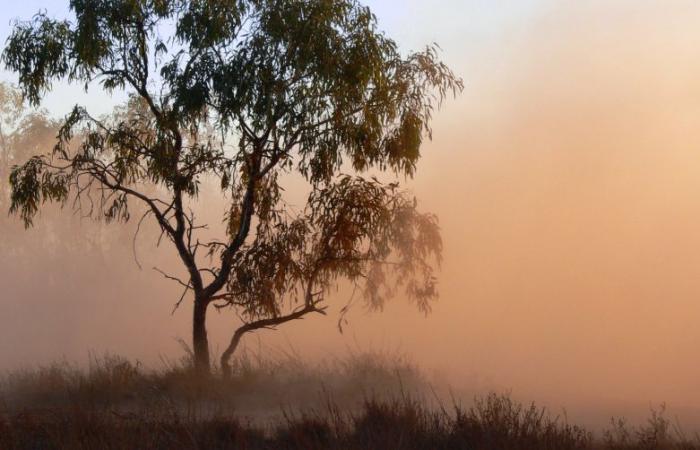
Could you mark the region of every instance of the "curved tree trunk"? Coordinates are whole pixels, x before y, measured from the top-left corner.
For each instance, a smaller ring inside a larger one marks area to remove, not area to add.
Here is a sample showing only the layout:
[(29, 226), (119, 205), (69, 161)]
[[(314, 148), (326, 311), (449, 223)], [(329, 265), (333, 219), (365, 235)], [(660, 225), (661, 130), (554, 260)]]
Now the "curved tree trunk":
[(238, 346), (242, 337), (247, 331), (242, 327), (237, 329), (233, 336), (229, 345), (226, 349), (222, 354), (220, 361), (220, 365), (222, 372), (223, 377), (226, 379), (230, 378), (231, 374), (231, 370), (230, 363), (231, 358)]
[(289, 321), (301, 319), (306, 315), (312, 313), (317, 313), (325, 315), (325, 308), (319, 308), (310, 303), (304, 307), (287, 315), (258, 320), (253, 322), (247, 323), (239, 327), (235, 332), (229, 345), (223, 353), (220, 361), (222, 373), (225, 378), (229, 378), (231, 374), (230, 359), (233, 354), (239, 345), (242, 337), (247, 333), (262, 329), (272, 329)]
[(210, 360), (209, 347), (206, 326), (206, 312), (208, 303), (199, 299), (194, 302), (193, 323), (193, 339), (194, 367), (197, 372), (203, 374), (209, 374), (210, 366)]

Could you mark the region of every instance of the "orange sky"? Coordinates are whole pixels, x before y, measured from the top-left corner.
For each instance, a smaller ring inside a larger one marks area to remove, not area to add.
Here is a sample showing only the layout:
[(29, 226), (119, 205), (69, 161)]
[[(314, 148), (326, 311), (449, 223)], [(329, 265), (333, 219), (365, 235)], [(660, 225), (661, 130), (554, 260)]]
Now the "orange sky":
[[(692, 2), (617, 2), (591, 2), (575, 8), (569, 3), (543, 8), (539, 14), (496, 35), (481, 49), (467, 49), (459, 64), (468, 86), (463, 97), (442, 110), (414, 187), (424, 206), (440, 215), (447, 253), (442, 278), (442, 298), (429, 319), (397, 306), (382, 317), (354, 318), (359, 341), (389, 346), (398, 344), (425, 364), (455, 375), (478, 377), (484, 385), (497, 386), (569, 404), (578, 400), (662, 402), (700, 408), (700, 362), (700, 176), (700, 26), (700, 5)], [(309, 346), (321, 346), (314, 335)]]

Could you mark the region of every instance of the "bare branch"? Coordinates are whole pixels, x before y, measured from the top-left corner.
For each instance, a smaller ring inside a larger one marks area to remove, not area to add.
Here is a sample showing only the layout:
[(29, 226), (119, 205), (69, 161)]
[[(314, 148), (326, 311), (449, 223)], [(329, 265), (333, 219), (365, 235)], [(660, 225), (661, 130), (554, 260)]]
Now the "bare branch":
[(185, 288), (190, 289), (192, 288), (191, 284), (183, 282), (181, 279), (174, 276), (169, 275), (163, 271), (156, 267), (153, 267), (153, 270), (157, 271), (167, 279), (174, 281), (175, 281)]
[(153, 213), (151, 210), (146, 210), (138, 222), (137, 227), (132, 239), (132, 251), (135, 262), (140, 270), (143, 270), (141, 265), (138, 259), (136, 245), (137, 238), (141, 228), (143, 222), (148, 215)]

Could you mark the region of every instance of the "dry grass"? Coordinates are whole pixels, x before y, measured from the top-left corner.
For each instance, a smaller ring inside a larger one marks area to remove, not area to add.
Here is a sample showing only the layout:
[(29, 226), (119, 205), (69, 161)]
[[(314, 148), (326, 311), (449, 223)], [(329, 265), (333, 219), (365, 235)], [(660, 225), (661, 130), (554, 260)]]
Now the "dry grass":
[(248, 356), (238, 359), (234, 378), (225, 381), (217, 377), (203, 379), (195, 377), (186, 364), (169, 364), (162, 371), (148, 371), (119, 357), (95, 358), (85, 371), (66, 363), (4, 375), (1, 381), (0, 449), (387, 449), (550, 449), (554, 450), (581, 449), (631, 450), (636, 449), (700, 449), (700, 440), (687, 438), (665, 418), (663, 409), (652, 414), (647, 425), (635, 428), (620, 420), (613, 421), (609, 429), (596, 437), (590, 432), (552, 416), (534, 405), (522, 405), (506, 395), (489, 395), (466, 407), (456, 404), (449, 407), (426, 397), (429, 387), (418, 370), (404, 359), (375, 354), (357, 354), (345, 359), (311, 367), (294, 357), (269, 359)]

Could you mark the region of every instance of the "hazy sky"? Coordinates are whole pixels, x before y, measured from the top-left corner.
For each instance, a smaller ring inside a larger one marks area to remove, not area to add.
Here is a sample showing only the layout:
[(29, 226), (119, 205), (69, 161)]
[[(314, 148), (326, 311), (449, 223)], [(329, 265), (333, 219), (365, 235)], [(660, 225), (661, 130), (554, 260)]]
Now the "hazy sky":
[[(455, 386), (511, 388), (522, 396), (582, 409), (587, 403), (646, 404), (663, 401), (700, 411), (700, 326), (700, 26), (700, 2), (687, 0), (551, 1), (373, 1), (382, 27), (408, 50), (436, 41), (443, 49), (443, 57), (466, 81), (465, 93), (436, 116), (434, 141), (427, 144), (417, 178), (411, 185), (424, 207), (440, 216), (446, 247), (441, 282), (442, 297), (427, 319), (398, 300), (382, 315), (353, 314), (350, 330), (342, 336), (335, 331), (335, 317), (308, 320), (263, 339), (281, 345), (290, 342), (304, 355), (322, 356), (342, 346), (402, 348), (426, 367), (447, 375)], [(148, 317), (160, 326), (145, 326), (125, 308), (94, 307), (90, 316), (65, 316), (67, 323), (85, 323), (84, 330), (69, 341), (61, 340), (66, 328), (53, 322), (46, 333), (52, 345), (38, 343), (26, 354), (13, 356), (13, 361), (32, 361), (58, 352), (78, 358), (87, 346), (151, 358), (162, 348), (174, 349), (173, 336), (187, 336), (188, 312), (169, 317), (170, 291), (164, 291), (163, 298), (148, 303)], [(44, 104), (55, 114), (65, 114), (77, 99), (99, 110), (110, 105), (104, 98), (79, 96), (79, 89), (62, 86)], [(59, 15), (64, 1), (27, 0), (3, 5), (3, 17), (27, 17), (40, 7)], [(230, 317), (224, 315), (213, 320), (214, 339), (221, 345), (230, 333)], [(9, 327), (10, 339), (26, 338), (21, 329)], [(156, 280), (152, 272), (135, 272), (134, 278)], [(7, 21), (1, 22), (0, 40), (8, 34)], [(131, 306), (150, 301), (134, 295)], [(170, 289), (159, 279), (151, 283), (159, 289)], [(151, 335), (150, 346), (138, 344)]]
[[(485, 0), (441, 0), (434, 3), (416, 0), (389, 1), (383, 0), (372, 0), (364, 3), (372, 7), (380, 22), (380, 27), (397, 40), (406, 50), (417, 49), (435, 41), (445, 49), (445, 60), (450, 62), (457, 69), (466, 69), (467, 61), (463, 58), (466, 49), (480, 46), (512, 27), (516, 27), (529, 17), (536, 15), (543, 0), (521, 0), (509, 2), (497, 2)], [(68, 16), (68, 0), (29, 0), (20, 2), (10, 2), (2, 7), (4, 20), (0, 20), (0, 42), (4, 42), (9, 34), (12, 22), (31, 18), (37, 11), (44, 11), (51, 17), (63, 18)], [(103, 98), (85, 95), (81, 86), (62, 86), (45, 99), (44, 106), (58, 115), (69, 111), (72, 104), (79, 101), (97, 112), (108, 112), (110, 103)], [(0, 80), (15, 81), (14, 75), (2, 72)], [(122, 97), (118, 97), (113, 101), (119, 101)]]

